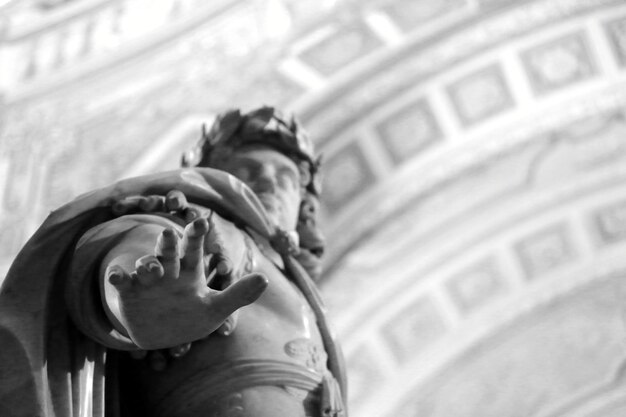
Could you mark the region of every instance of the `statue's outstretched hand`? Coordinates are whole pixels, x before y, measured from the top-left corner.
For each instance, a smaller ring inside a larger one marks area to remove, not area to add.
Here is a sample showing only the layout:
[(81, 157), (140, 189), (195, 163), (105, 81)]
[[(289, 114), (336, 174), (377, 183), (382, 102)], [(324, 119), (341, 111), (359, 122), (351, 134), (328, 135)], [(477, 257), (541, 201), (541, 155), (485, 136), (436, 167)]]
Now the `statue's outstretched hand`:
[(210, 288), (207, 284), (208, 276), (213, 274), (205, 265), (205, 236), (209, 235), (209, 222), (204, 218), (200, 218), (186, 225), (181, 240), (174, 229), (164, 229), (158, 237), (154, 255), (143, 256), (136, 261), (134, 272), (128, 273), (121, 265), (109, 264), (105, 272), (106, 279), (117, 290), (118, 310), (121, 317), (120, 321), (133, 341), (142, 349), (158, 349), (173, 346), (203, 338), (219, 328), (231, 314), (238, 309), (255, 301), (267, 287), (267, 279), (259, 274), (250, 274), (230, 283), (224, 290), (220, 291)]

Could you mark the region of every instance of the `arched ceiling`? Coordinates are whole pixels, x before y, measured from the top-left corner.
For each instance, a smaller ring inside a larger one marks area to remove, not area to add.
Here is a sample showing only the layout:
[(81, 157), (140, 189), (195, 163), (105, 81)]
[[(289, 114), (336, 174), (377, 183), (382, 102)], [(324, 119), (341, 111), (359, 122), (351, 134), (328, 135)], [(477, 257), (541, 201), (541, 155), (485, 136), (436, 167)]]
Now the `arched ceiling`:
[[(56, 11), (55, 22), (23, 29), (11, 24), (0, 47), (3, 56), (27, 56), (31, 61), (18, 60), (5, 87), (0, 167), (3, 208), (1, 246), (12, 254), (46, 211), (78, 193), (122, 177), (177, 166), (179, 151), (196, 140), (200, 122), (229, 106), (249, 108), (266, 102), (297, 111), (325, 157), (324, 216), (329, 244), (326, 275), (321, 285), (346, 353), (350, 372), (352, 413), (359, 416), (471, 416), (602, 417), (624, 415), (626, 408), (623, 361), (626, 354), (625, 298), (626, 242), (626, 6), (620, 0), (447, 0), (425, 1), (389, 0), (327, 3), (284, 1), (163, 2), (166, 12), (141, 31), (131, 25), (132, 5), (125, 2), (79, 2)], [(93, 41), (87, 54), (65, 54), (58, 65), (38, 46), (76, 27), (87, 28), (117, 23), (117, 47)]]

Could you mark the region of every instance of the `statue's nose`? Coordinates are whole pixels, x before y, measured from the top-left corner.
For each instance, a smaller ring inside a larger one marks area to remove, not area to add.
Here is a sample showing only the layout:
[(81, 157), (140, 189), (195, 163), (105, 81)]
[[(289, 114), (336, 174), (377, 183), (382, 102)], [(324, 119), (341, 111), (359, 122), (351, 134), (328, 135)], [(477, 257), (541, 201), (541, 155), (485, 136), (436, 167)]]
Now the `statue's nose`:
[(264, 165), (259, 171), (256, 179), (255, 180), (255, 185), (254, 187), (255, 191), (264, 192), (274, 192), (277, 185), (275, 171), (269, 166)]

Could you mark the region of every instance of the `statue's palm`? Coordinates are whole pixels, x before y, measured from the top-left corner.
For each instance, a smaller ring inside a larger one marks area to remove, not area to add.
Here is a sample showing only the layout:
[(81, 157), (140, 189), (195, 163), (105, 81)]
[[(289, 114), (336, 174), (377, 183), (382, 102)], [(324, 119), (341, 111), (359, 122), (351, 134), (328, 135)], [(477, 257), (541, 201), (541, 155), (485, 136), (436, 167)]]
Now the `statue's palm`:
[(155, 254), (141, 257), (136, 262), (136, 270), (129, 274), (114, 265), (107, 268), (106, 274), (109, 281), (119, 291), (120, 312), (123, 316), (126, 329), (134, 342), (143, 349), (156, 349), (169, 347), (199, 339), (205, 337), (220, 327), (229, 316), (239, 308), (255, 301), (267, 287), (267, 279), (260, 274), (251, 274), (240, 278), (221, 292), (208, 287), (205, 271), (205, 258), (204, 247), (212, 246), (210, 241), (205, 245), (205, 239), (216, 239), (216, 233), (209, 233), (209, 225), (206, 219), (199, 218), (186, 226), (181, 240), (173, 229), (165, 229), (157, 239)]

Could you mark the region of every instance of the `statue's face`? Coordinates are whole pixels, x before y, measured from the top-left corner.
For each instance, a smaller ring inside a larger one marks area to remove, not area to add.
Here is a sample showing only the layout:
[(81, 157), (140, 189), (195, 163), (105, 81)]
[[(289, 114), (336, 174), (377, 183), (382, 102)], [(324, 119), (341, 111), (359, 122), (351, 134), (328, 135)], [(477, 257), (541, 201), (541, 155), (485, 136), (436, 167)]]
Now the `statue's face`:
[(263, 147), (238, 149), (219, 167), (240, 179), (255, 192), (271, 219), (281, 228), (288, 231), (296, 228), (301, 200), (300, 174), (297, 165), (290, 159), (284, 155), (272, 149)]

